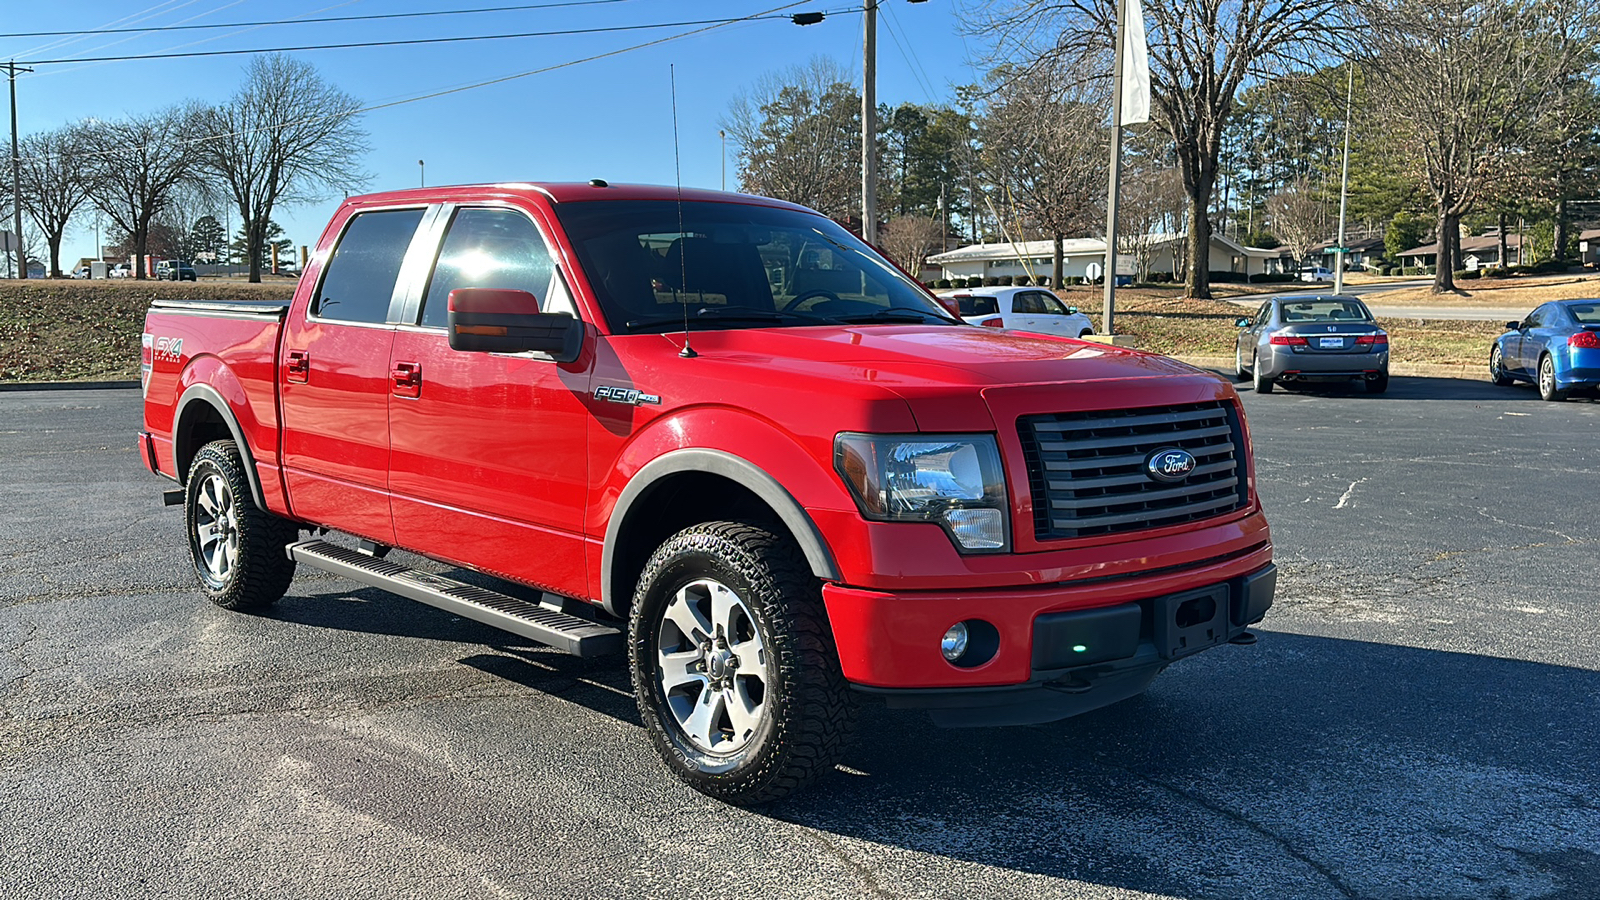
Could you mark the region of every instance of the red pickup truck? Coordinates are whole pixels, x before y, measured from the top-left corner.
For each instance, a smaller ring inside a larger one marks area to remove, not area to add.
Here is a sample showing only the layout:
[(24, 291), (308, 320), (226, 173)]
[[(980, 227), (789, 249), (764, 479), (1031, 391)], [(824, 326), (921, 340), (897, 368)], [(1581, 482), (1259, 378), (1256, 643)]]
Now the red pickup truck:
[[(155, 302), (144, 332), (142, 454), (149, 469), (177, 482), (165, 502), (184, 506), (193, 567), (207, 596), (229, 610), (263, 607), (287, 592), (297, 563), (330, 571), (582, 655), (626, 653), (642, 721), (668, 768), (697, 789), (735, 803), (773, 801), (835, 764), (863, 698), (927, 711), (945, 726), (1051, 722), (1139, 694), (1173, 660), (1226, 642), (1249, 643), (1275, 592), (1269, 531), (1257, 500), (1245, 416), (1229, 382), (1164, 357), (1080, 341), (967, 326), (874, 250), (821, 214), (777, 200), (705, 191), (609, 184), (508, 184), (412, 190), (349, 198), (330, 221), (290, 303)], [(386, 557), (392, 547), (423, 557), (405, 566)]]

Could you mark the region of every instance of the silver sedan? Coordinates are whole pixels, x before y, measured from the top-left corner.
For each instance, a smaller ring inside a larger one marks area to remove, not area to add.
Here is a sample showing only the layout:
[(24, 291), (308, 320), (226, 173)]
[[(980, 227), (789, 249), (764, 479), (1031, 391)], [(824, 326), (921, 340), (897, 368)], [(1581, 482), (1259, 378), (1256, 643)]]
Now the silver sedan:
[(1301, 295), (1271, 298), (1262, 303), (1255, 316), (1241, 318), (1235, 323), (1241, 330), (1236, 341), (1236, 377), (1251, 377), (1256, 393), (1270, 393), (1275, 384), (1358, 380), (1373, 394), (1386, 391), (1389, 379), (1389, 336), (1376, 323), (1369, 309), (1358, 298), (1340, 295)]

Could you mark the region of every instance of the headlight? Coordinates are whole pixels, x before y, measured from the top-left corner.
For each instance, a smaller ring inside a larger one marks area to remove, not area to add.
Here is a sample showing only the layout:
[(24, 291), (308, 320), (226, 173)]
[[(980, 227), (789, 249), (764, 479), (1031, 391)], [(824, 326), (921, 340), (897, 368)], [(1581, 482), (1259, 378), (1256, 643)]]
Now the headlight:
[(1005, 551), (1008, 547), (1006, 521), (1009, 510), (997, 444), (993, 435), (945, 435), (889, 436), (843, 433), (835, 441), (835, 465), (865, 517), (873, 520), (934, 522), (943, 526), (960, 549), (971, 551)]

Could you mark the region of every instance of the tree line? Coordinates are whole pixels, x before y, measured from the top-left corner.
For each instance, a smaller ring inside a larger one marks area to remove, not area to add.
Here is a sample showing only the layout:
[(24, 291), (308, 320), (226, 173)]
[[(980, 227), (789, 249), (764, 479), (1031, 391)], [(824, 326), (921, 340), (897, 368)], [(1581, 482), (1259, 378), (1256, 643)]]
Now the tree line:
[(5, 177), (0, 197), (8, 207), (17, 200), (47, 246), (50, 276), (61, 277), (60, 246), (70, 226), (92, 209), (105, 217), (113, 230), (112, 244), (123, 244), (135, 259), (134, 276), (144, 278), (145, 260), (155, 245), (167, 253), (221, 246), (216, 213), (225, 207), (237, 214), (240, 225), (236, 242), (249, 266), (249, 280), (258, 283), (274, 242), (285, 243), (271, 216), (280, 206), (317, 199), (326, 191), (361, 185), (367, 180), (357, 163), (367, 150), (366, 133), (358, 126), (359, 101), (323, 79), (312, 65), (278, 53), (253, 58), (246, 68), (244, 82), (231, 98), (216, 106), (191, 101), (151, 113), (114, 120), (88, 119), (53, 130), (20, 137), (20, 198), (10, 197), (10, 179)]
[[(1211, 237), (1218, 229), (1249, 245), (1284, 246), (1297, 261), (1335, 233), (1346, 121), (1351, 134), (1349, 216), (1357, 231), (1390, 232), (1389, 252), (1409, 249), (1431, 232), (1441, 243), (1434, 289), (1453, 290), (1462, 229), (1535, 221), (1533, 245), (1550, 258), (1567, 258), (1574, 248), (1574, 203), (1600, 194), (1600, 11), (1564, 0), (1146, 0), (1153, 121), (1127, 131), (1120, 231), (1134, 248), (1157, 228), (1187, 232), (1187, 258), (1207, 261)], [(972, 34), (992, 42), (991, 71), (983, 83), (959, 88), (952, 103), (883, 108), (879, 117), (879, 208), (888, 214), (877, 240), (909, 268), (951, 234), (975, 241), (1063, 238), (1103, 233), (1115, 0), (1002, 0), (965, 9)], [(741, 188), (800, 202), (844, 220), (859, 216), (859, 95), (840, 67), (823, 60), (763, 79), (733, 102), (724, 123), (738, 144)], [(1186, 266), (1186, 295), (1210, 297), (1208, 265)]]

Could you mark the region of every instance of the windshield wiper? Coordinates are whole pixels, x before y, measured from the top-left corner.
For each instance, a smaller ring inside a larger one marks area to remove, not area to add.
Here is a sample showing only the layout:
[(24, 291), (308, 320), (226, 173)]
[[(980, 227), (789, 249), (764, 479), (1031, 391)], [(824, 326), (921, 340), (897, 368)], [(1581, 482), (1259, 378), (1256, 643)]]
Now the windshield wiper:
[[(804, 312), (790, 311), (786, 312), (741, 305), (703, 306), (689, 312), (690, 319), (713, 319), (725, 321), (777, 322), (797, 319), (825, 323), (837, 323), (839, 319)], [(685, 318), (681, 315), (658, 315), (629, 320), (625, 325), (629, 330), (671, 324), (682, 324)]]
[(913, 307), (893, 306), (867, 313), (838, 316), (838, 319), (845, 322), (869, 322), (873, 321), (892, 322), (926, 322), (931, 320), (944, 324), (955, 324), (951, 319), (931, 311)]

